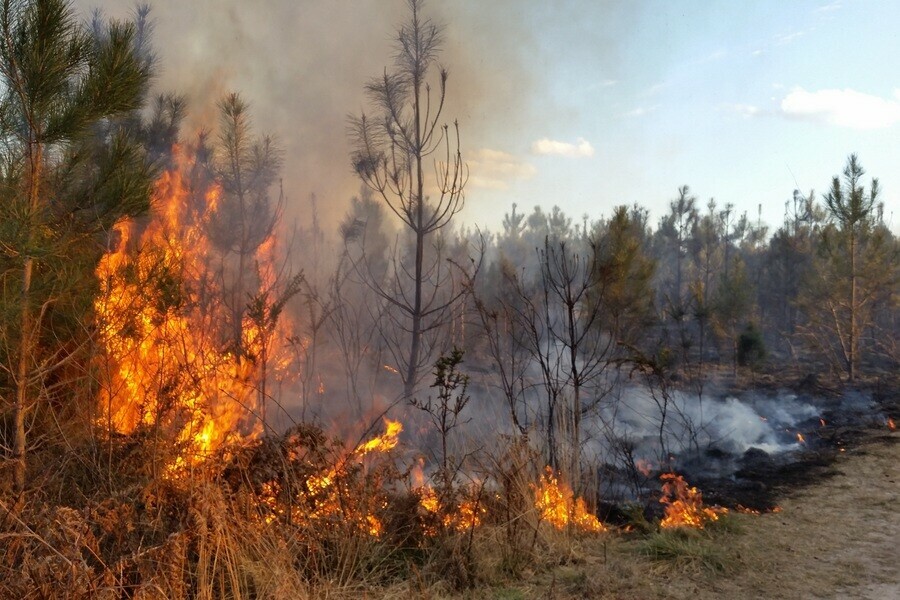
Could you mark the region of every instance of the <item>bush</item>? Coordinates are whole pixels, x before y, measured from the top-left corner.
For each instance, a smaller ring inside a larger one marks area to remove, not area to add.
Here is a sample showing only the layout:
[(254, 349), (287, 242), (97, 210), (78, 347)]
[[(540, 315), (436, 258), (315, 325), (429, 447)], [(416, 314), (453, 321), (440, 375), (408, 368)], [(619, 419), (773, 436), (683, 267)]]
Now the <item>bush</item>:
[(766, 351), (761, 332), (753, 323), (749, 323), (739, 336), (738, 345), (738, 363), (742, 366), (748, 366), (755, 368), (765, 359)]

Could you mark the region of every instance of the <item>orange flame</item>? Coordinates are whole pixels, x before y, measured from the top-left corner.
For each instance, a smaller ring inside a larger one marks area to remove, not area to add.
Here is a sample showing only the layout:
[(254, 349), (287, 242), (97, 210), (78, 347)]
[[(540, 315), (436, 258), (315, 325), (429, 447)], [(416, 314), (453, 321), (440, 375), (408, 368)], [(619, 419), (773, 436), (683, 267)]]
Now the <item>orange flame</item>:
[(279, 498), (280, 489), (276, 483), (263, 484), (259, 496), (259, 507), (265, 521), (270, 523), (277, 518), (288, 519), (295, 525), (322, 526), (338, 521), (348, 524), (358, 531), (377, 538), (383, 534), (383, 526), (380, 520), (371, 510), (373, 506), (363, 505), (349, 487), (342, 482), (342, 477), (347, 474), (348, 465), (359, 461), (368, 454), (378, 453), (383, 454), (397, 446), (399, 436), (403, 428), (401, 423), (385, 419), (386, 429), (385, 433), (359, 445), (329, 469), (309, 476), (299, 492), (289, 498), (289, 502)]
[(796, 435), (798, 443), (803, 444), (805, 444), (806, 441), (804, 436), (800, 433), (798, 432)]
[(896, 431), (896, 425), (893, 419), (889, 417), (887, 421), (888, 428), (892, 431)]
[(558, 480), (551, 467), (547, 466), (541, 476), (539, 485), (533, 487), (535, 495), (535, 506), (540, 512), (541, 518), (549, 523), (554, 527), (561, 530), (570, 525), (577, 529), (588, 532), (606, 532), (606, 526), (594, 515), (589, 512), (583, 497), (575, 498), (571, 488)]
[(649, 461), (645, 459), (638, 459), (635, 463), (635, 467), (643, 476), (648, 477), (652, 473), (653, 469), (653, 464)]
[(706, 523), (718, 520), (720, 515), (728, 512), (726, 508), (704, 506), (701, 493), (697, 488), (689, 486), (682, 476), (667, 472), (660, 477), (663, 482), (662, 490), (663, 494), (659, 501), (665, 505), (665, 515), (659, 524), (663, 528), (688, 527), (702, 529)]
[[(131, 434), (141, 427), (152, 427), (177, 443), (181, 453), (166, 467), (169, 474), (197, 463), (231, 439), (257, 435), (262, 428), (256, 417), (260, 376), (253, 351), (265, 334), (247, 319), (241, 324), (243, 354), (223, 343), (221, 332), (223, 317), (222, 292), (212, 271), (213, 249), (205, 229), (218, 207), (222, 188), (212, 183), (197, 191), (186, 179), (193, 165), (180, 148), (174, 149), (177, 166), (163, 173), (153, 188), (153, 209), (143, 232), (133, 221), (121, 221), (113, 228), (120, 241), (101, 258), (96, 271), (101, 290), (94, 305), (98, 323), (99, 339), (104, 355), (100, 424), (111, 433)], [(275, 241), (272, 235), (257, 249), (260, 285), (266, 286)]]
[(402, 423), (385, 419), (386, 430), (384, 434), (357, 446), (353, 454), (358, 456), (362, 456), (371, 452), (386, 452), (396, 447), (399, 441), (399, 436), (403, 429)]
[[(439, 517), (444, 528), (464, 532), (479, 527), (482, 522), (482, 517), (486, 511), (485, 507), (475, 499), (464, 499), (458, 503), (454, 510), (448, 510), (441, 502), (436, 491), (430, 486), (424, 486), (415, 491), (420, 497), (419, 504), (425, 512)], [(426, 530), (427, 534), (434, 535), (436, 531)]]

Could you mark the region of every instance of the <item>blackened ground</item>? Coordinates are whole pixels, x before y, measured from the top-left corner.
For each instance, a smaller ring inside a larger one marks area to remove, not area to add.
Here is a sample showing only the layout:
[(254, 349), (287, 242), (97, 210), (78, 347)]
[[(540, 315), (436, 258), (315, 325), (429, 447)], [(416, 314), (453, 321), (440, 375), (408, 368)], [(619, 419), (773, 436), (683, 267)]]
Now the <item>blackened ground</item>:
[[(820, 408), (822, 422), (818, 417), (797, 424), (797, 430), (803, 437), (796, 450), (773, 455), (757, 449), (750, 449), (736, 461), (737, 468), (731, 477), (706, 476), (700, 471), (688, 474), (690, 483), (702, 490), (705, 502), (730, 508), (743, 507), (763, 512), (774, 509), (785, 495), (807, 486), (819, 483), (836, 474), (835, 461), (841, 455), (866, 445), (881, 443), (889, 445), (897, 442), (897, 438), (890, 435), (889, 420), (900, 423), (900, 389), (876, 384), (867, 389), (838, 391), (815, 386), (805, 381), (798, 392), (809, 402)], [(709, 460), (717, 461), (722, 459), (714, 453)], [(648, 512), (653, 513), (658, 509), (650, 506)]]

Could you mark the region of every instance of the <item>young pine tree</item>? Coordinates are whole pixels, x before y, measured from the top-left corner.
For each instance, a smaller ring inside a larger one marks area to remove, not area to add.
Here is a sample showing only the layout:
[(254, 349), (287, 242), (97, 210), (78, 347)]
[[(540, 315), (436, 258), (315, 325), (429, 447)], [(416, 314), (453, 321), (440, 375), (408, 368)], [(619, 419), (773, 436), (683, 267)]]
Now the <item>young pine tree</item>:
[(27, 422), (34, 422), (35, 413), (49, 404), (53, 393), (64, 393), (65, 384), (47, 385), (51, 377), (61, 369), (84, 340), (85, 294), (100, 252), (100, 244), (90, 243), (122, 216), (138, 214), (148, 206), (152, 177), (140, 148), (121, 131), (112, 127), (100, 142), (92, 134), (98, 125), (141, 107), (150, 73), (148, 63), (135, 53), (135, 26), (117, 22), (108, 23), (103, 36), (93, 35), (78, 19), (66, 0), (3, 1), (0, 5), (0, 29), (4, 42), (0, 46), (0, 126), (4, 142), (0, 149), (0, 240), (2, 321), (0, 325), (2, 364), (0, 372), (4, 409), (12, 412), (11, 443), (3, 443), (13, 468), (12, 484), (21, 503), (27, 484)]

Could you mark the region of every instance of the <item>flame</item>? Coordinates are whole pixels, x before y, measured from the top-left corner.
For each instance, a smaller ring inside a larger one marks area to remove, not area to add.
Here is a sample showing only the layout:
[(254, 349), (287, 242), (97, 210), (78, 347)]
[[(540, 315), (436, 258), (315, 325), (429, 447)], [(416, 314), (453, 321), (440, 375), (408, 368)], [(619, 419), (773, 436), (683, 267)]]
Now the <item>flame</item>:
[(554, 473), (552, 467), (545, 467), (545, 473), (541, 475), (539, 485), (533, 487), (535, 495), (535, 506), (540, 512), (541, 518), (549, 523), (554, 527), (561, 530), (570, 525), (577, 529), (588, 532), (606, 532), (606, 526), (595, 516), (589, 512), (582, 497), (575, 498), (572, 489), (567, 485), (560, 482)]
[(383, 368), (387, 371), (394, 374), (399, 374), (399, 371), (394, 367), (390, 365), (384, 363)]
[(805, 444), (806, 441), (804, 436), (800, 433), (798, 431), (796, 435), (798, 443), (803, 444)]
[[(482, 522), (482, 517), (486, 512), (486, 508), (475, 499), (468, 498), (461, 501), (455, 506), (455, 510), (450, 510), (442, 504), (435, 489), (430, 486), (425, 486), (415, 490), (419, 497), (419, 506), (427, 513), (439, 517), (444, 528), (464, 532), (479, 527)], [(426, 528), (426, 534), (433, 535), (437, 532)]]
[[(261, 377), (258, 350), (264, 339), (276, 339), (247, 318), (241, 323), (244, 353), (223, 342), (221, 333), (224, 311), (222, 289), (211, 268), (215, 255), (205, 228), (218, 208), (222, 190), (215, 182), (199, 187), (187, 177), (194, 165), (183, 149), (175, 148), (176, 166), (162, 174), (154, 186), (152, 212), (142, 231), (134, 221), (121, 221), (113, 227), (120, 241), (102, 257), (96, 270), (101, 290), (94, 305), (103, 352), (100, 425), (112, 432), (128, 435), (143, 427), (163, 432), (181, 451), (166, 468), (170, 474), (195, 464), (230, 440), (257, 435), (262, 430), (256, 415)], [(271, 234), (256, 251), (260, 287), (272, 285), (275, 241)], [(278, 350), (269, 348), (268, 356), (278, 357)]]
[(887, 420), (887, 424), (888, 428), (892, 431), (896, 431), (896, 425), (893, 419), (889, 417)]
[(689, 527), (702, 529), (706, 523), (718, 520), (721, 514), (728, 513), (726, 508), (704, 506), (701, 493), (697, 488), (689, 486), (687, 482), (681, 476), (674, 473), (665, 473), (660, 478), (663, 482), (662, 490), (663, 494), (659, 501), (665, 505), (665, 515), (660, 524), (661, 528)]
[(385, 419), (386, 429), (384, 434), (357, 446), (353, 454), (357, 456), (362, 456), (371, 452), (386, 452), (396, 447), (399, 441), (399, 436), (403, 429), (402, 423)]
[(646, 477), (650, 476), (653, 470), (653, 464), (649, 461), (645, 459), (638, 459), (635, 463), (635, 467), (640, 473)]
[(402, 423), (385, 419), (386, 429), (385, 433), (359, 445), (331, 467), (319, 473), (308, 476), (295, 494), (288, 494), (288, 498), (281, 498), (279, 485), (273, 481), (260, 487), (258, 508), (264, 520), (269, 523), (279, 518), (299, 526), (321, 527), (338, 521), (372, 537), (380, 537), (383, 533), (383, 525), (378, 517), (372, 511), (382, 505), (361, 501), (357, 490), (352, 489), (345, 476), (353, 470), (348, 467), (360, 462), (363, 457), (370, 454), (384, 454), (397, 446), (399, 436), (403, 428)]
[(821, 428), (826, 426), (826, 421), (823, 419), (825, 418), (819, 418)]

